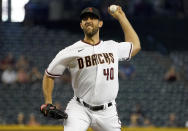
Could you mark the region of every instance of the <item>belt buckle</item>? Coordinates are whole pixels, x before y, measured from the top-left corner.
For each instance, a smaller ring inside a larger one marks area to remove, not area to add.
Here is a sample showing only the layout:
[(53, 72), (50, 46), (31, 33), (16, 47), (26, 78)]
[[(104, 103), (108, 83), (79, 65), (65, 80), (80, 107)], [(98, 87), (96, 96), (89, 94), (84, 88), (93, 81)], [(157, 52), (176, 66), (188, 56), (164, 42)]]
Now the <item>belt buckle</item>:
[(108, 103), (105, 103), (103, 106), (103, 110), (107, 109), (108, 105)]

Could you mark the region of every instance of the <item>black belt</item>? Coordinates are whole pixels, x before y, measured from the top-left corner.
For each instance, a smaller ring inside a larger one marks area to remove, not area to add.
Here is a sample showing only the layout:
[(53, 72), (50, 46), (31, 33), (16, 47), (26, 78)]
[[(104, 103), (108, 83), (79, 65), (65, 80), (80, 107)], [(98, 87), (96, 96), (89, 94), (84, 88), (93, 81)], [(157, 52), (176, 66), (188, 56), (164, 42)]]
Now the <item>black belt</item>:
[[(83, 101), (83, 104), (83, 105), (93, 111), (97, 111), (102, 110), (106, 107), (104, 105), (96, 106), (92, 106), (88, 104)], [(76, 100), (80, 103), (82, 104), (82, 101), (81, 103), (80, 98), (77, 97)], [(107, 104), (108, 107), (112, 106), (112, 102), (111, 102)]]

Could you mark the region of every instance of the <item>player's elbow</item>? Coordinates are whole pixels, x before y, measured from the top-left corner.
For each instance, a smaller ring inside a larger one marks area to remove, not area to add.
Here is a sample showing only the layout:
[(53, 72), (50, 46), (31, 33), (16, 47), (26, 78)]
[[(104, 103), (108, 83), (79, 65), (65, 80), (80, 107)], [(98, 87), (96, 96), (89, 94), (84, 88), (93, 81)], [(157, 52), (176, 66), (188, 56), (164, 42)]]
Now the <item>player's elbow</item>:
[(138, 52), (141, 50), (141, 46), (139, 45), (136, 49), (137, 53)]
[(133, 46), (135, 51), (138, 53), (141, 49), (141, 45), (139, 39), (134, 46)]
[(141, 49), (141, 46), (134, 46), (133, 49), (131, 56), (135, 56)]
[(141, 50), (141, 48), (140, 43), (139, 43), (136, 48), (137, 49), (135, 49), (137, 53)]

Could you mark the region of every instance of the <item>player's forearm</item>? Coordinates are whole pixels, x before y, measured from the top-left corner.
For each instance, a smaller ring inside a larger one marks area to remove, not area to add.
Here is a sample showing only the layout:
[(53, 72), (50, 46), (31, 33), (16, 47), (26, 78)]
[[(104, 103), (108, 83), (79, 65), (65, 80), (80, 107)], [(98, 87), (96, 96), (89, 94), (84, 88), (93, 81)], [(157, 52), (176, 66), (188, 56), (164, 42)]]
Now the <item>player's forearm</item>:
[(43, 82), (42, 88), (43, 86), (43, 92), (45, 100), (45, 104), (52, 104), (52, 94), (54, 86), (54, 79), (50, 77), (49, 77), (45, 74), (44, 73)]
[(124, 33), (124, 35), (125, 41), (130, 42), (134, 43), (133, 44), (133, 49), (132, 56), (136, 55), (140, 50), (141, 49), (140, 42), (139, 38), (137, 34), (126, 17), (127, 16), (123, 16), (123, 17), (119, 19), (119, 22), (121, 26)]

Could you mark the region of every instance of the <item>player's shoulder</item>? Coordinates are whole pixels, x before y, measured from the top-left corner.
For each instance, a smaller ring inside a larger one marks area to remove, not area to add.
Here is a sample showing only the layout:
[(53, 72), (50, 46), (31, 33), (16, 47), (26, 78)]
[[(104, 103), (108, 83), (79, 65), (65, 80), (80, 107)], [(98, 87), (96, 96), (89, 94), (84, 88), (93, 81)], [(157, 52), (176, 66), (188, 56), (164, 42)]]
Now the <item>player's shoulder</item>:
[(109, 44), (114, 44), (119, 43), (119, 42), (112, 40), (107, 40), (103, 41), (104, 43)]
[(62, 52), (67, 52), (68, 50), (68, 52), (78, 48), (81, 44), (81, 42), (80, 41), (76, 41), (76, 42), (71, 45), (70, 45), (66, 47), (59, 51)]
[(77, 41), (71, 45), (65, 48), (68, 50), (72, 50), (77, 49), (84, 46), (83, 42), (80, 40), (78, 41)]
[(114, 45), (123, 43), (127, 43), (132, 44), (132, 42), (128, 42), (122, 41), (124, 42), (119, 42), (112, 40), (108, 40), (103, 42), (106, 44), (109, 44)]
[(118, 43), (119, 42), (117, 42), (113, 40), (106, 40), (102, 42), (104, 43), (102, 44), (109, 46), (113, 46)]

